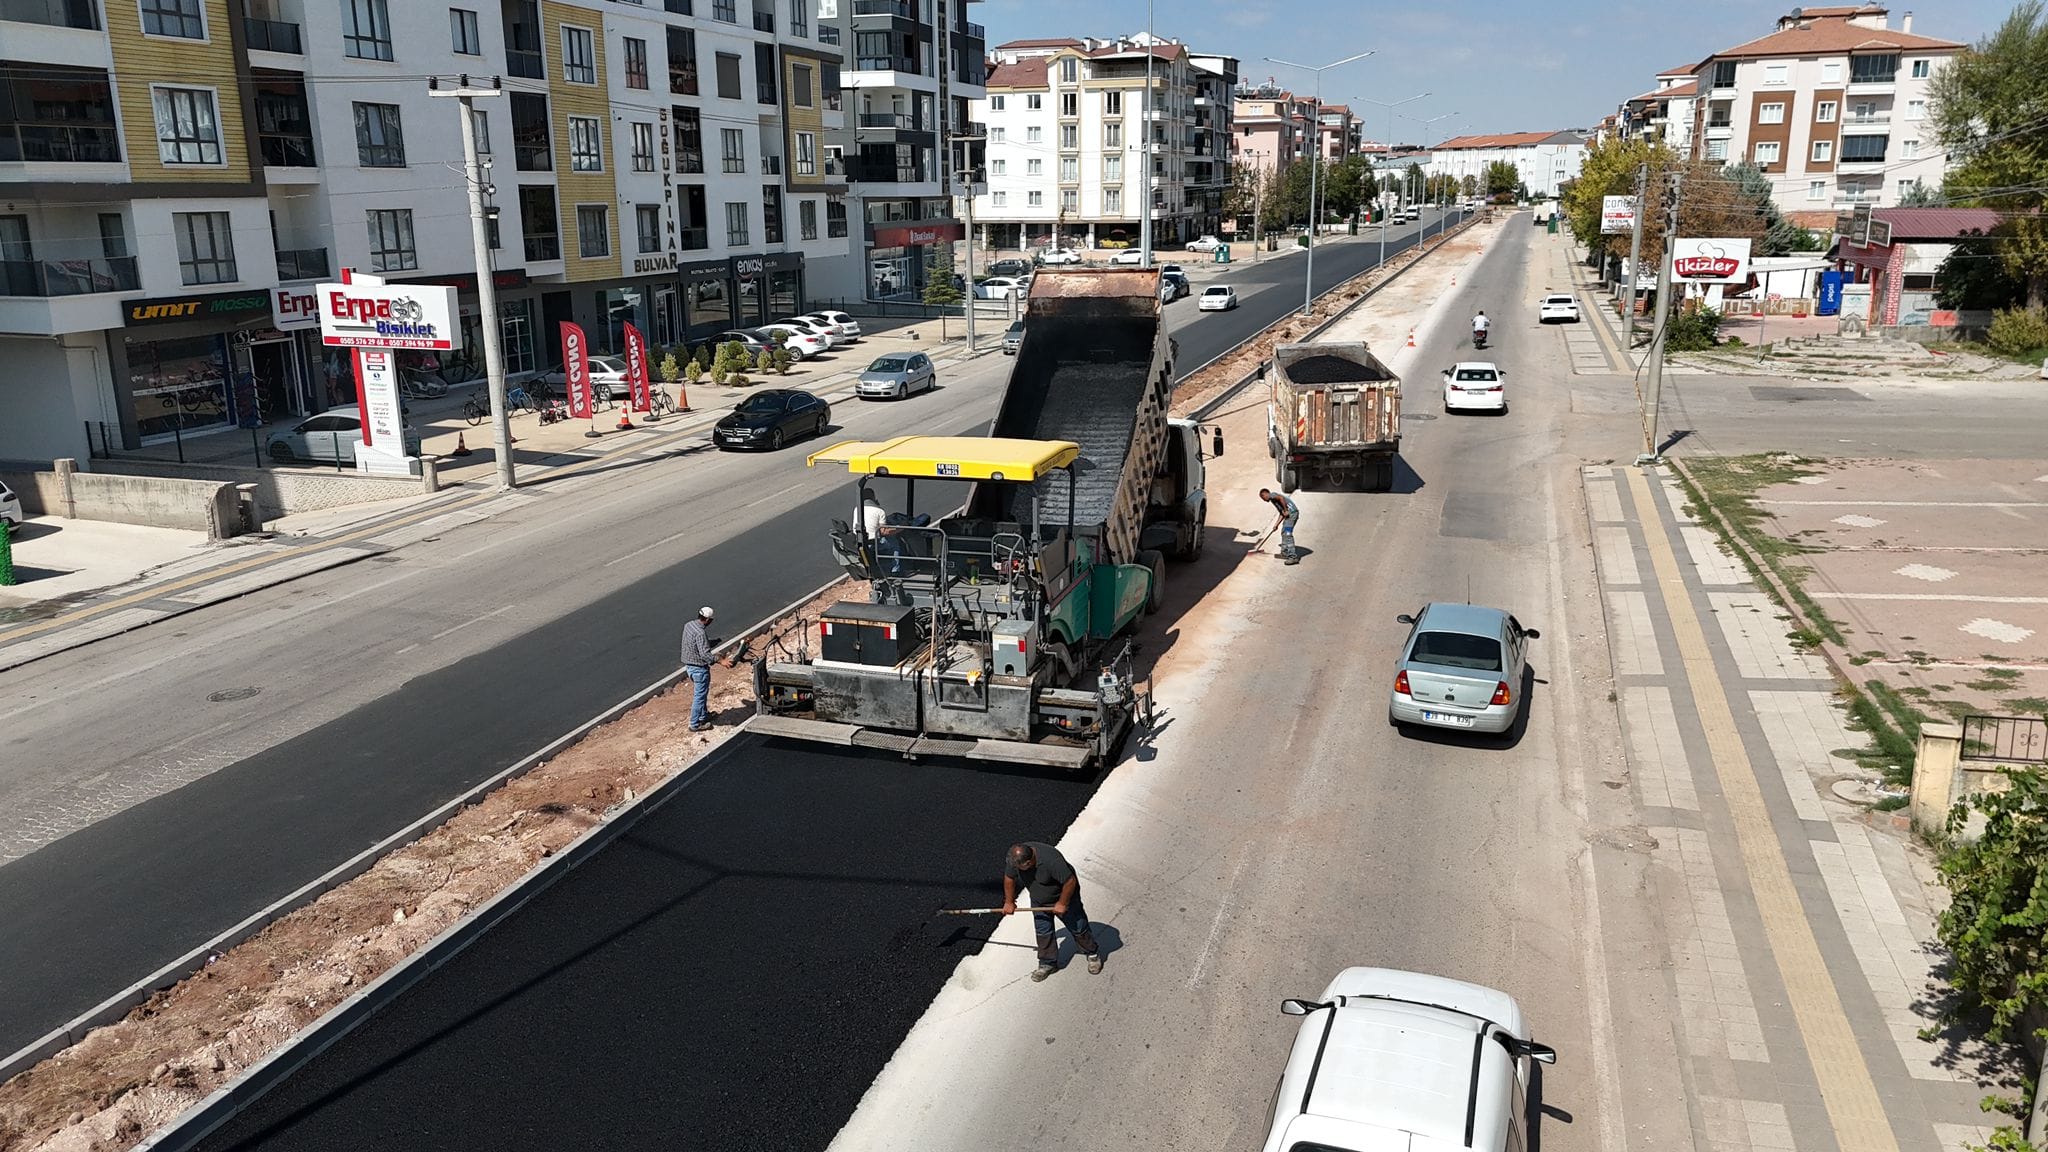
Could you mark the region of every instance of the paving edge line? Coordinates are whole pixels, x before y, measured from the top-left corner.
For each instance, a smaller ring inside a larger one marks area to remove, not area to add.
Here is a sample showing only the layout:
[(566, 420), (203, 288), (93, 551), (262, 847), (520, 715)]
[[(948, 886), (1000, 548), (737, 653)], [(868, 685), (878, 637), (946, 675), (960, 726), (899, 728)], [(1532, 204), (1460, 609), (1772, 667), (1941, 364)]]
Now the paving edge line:
[[(309, 904), (328, 891), (364, 873), (386, 854), (425, 835), (463, 809), (581, 740), (590, 731), (617, 718), (682, 680), (686, 674), (679, 668), (615, 704), (502, 771), (473, 786), (397, 832), (385, 838), (42, 1037), (0, 1060), (0, 1083), (83, 1040), (91, 1030), (116, 1022), (155, 992), (171, 986), (204, 967), (209, 956), (246, 941), (274, 921)], [(714, 656), (731, 651), (846, 580), (843, 576), (834, 579), (766, 617), (714, 650)], [(441, 940), (467, 919), (477, 916), (505, 894), (521, 887), (535, 874), (531, 872), (447, 930), (401, 966), (439, 946)], [(647, 793), (655, 796), (708, 757), (702, 757)], [(612, 825), (620, 815), (642, 802), (636, 800), (584, 834), (585, 838)], [(384, 981), (382, 977), (329, 1013), (338, 1013)], [(302, 1033), (323, 1026), (324, 1017)], [(580, 839), (556, 857), (571, 853)]]
[[(1441, 249), (1451, 236), (1461, 234), (1481, 222), (1475, 217), (1462, 222), (1449, 231), (1440, 234), (1441, 238), (1434, 248), (1419, 242), (1420, 251), (1415, 258), (1364, 290), (1358, 296), (1305, 333), (1295, 342), (1310, 342), (1397, 280), (1408, 270), (1416, 266)], [(1234, 399), (1259, 377), (1263, 364), (1226, 387), (1188, 413), (1188, 418), (1198, 421), (1206, 419)], [(1266, 335), (1296, 314), (1289, 312), (1266, 327), (1240, 341), (1188, 374), (1193, 375), (1237, 352), (1250, 343)], [(1339, 290), (1348, 280), (1331, 288), (1321, 295), (1326, 296)]]

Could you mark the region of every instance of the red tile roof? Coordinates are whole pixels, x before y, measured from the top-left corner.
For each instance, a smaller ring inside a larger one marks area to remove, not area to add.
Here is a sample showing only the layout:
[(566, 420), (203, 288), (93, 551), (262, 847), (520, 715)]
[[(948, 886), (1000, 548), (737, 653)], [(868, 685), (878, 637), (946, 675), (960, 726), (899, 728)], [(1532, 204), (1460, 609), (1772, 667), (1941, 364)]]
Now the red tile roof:
[(1049, 58), (1033, 57), (1018, 60), (1013, 63), (1000, 63), (988, 70), (985, 79), (985, 88), (1045, 88), (1047, 84)]
[(1040, 38), (1015, 40), (996, 46), (997, 50), (1008, 48), (1083, 47), (1082, 41), (1071, 38)]
[[(1854, 24), (1843, 18), (1812, 19), (1802, 26), (1791, 27), (1714, 54), (1713, 59), (1843, 54), (1855, 51), (1896, 50), (1943, 51), (1963, 48), (1961, 43), (1890, 30), (1870, 28)], [(1808, 17), (1821, 10), (1808, 10)]]
[(1988, 232), (1997, 226), (2001, 218), (1997, 210), (1983, 208), (1930, 207), (1875, 209), (1872, 216), (1891, 225), (1894, 241), (1944, 240), (1978, 231)]
[(1694, 74), (1700, 66), (1698, 62), (1694, 62), (1660, 71), (1654, 75), (1659, 78), (1677, 76), (1689, 76)]
[(1532, 146), (1548, 141), (1559, 134), (1556, 130), (1488, 135), (1472, 135), (1453, 138), (1436, 146), (1436, 150), (1481, 149), (1510, 148)]

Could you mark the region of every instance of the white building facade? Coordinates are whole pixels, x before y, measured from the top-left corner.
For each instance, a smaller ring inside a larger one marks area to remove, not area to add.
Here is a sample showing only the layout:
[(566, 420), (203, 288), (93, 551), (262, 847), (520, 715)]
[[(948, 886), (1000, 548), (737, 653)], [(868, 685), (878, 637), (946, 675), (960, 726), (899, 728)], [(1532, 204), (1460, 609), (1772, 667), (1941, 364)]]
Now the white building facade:
[(1571, 131), (1459, 136), (1433, 147), (1427, 171), (1429, 175), (1448, 175), (1461, 181), (1468, 175), (1476, 179), (1483, 194), (1485, 174), (1494, 163), (1512, 164), (1531, 197), (1555, 198), (1561, 185), (1577, 176), (1583, 167), (1588, 145), (1583, 137)]

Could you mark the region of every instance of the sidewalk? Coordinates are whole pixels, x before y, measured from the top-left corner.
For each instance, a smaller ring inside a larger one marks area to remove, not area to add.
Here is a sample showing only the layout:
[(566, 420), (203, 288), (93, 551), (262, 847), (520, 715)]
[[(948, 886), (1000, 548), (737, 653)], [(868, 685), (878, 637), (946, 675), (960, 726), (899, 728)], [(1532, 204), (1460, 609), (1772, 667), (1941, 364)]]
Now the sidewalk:
[(1933, 924), (1945, 900), (1926, 854), (1884, 815), (1841, 797), (1871, 778), (1848, 755), (1867, 741), (1850, 728), (1824, 661), (1790, 643), (1786, 618), (1685, 507), (1684, 491), (1663, 471), (1595, 466), (1583, 470), (1629, 772), (1650, 841), (1658, 908), (1668, 927), (1666, 965), (1681, 1012), (1676, 1033), (1690, 1084), (1696, 1146), (1717, 1152), (1834, 1147), (1862, 1152), (1954, 1152), (1988, 1137), (1991, 1124), (1977, 1103), (1987, 1091), (2013, 1091), (2008, 1056), (1951, 1031), (1927, 1041), (1947, 1000)]

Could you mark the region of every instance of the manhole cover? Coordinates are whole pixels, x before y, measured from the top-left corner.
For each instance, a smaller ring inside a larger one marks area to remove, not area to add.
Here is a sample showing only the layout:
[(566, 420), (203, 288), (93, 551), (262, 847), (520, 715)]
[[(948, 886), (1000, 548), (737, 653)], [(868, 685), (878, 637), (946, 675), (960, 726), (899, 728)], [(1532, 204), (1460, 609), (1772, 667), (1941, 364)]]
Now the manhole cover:
[(217, 691), (209, 695), (208, 700), (215, 703), (237, 701), (251, 698), (260, 693), (260, 687), (246, 686)]

